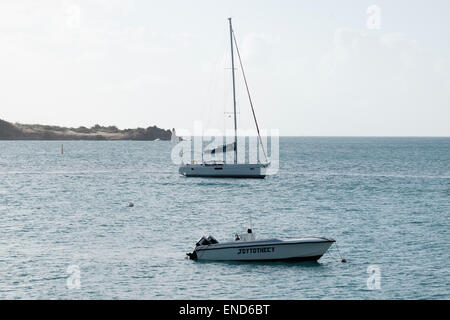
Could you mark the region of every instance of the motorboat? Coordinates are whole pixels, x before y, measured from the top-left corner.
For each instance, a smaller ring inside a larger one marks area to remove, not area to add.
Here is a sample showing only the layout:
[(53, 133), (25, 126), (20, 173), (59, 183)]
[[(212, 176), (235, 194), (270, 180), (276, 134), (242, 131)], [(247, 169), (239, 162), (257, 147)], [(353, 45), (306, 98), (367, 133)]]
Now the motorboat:
[(186, 254), (190, 259), (195, 260), (230, 261), (317, 261), (323, 256), (335, 241), (334, 239), (322, 237), (313, 237), (281, 239), (273, 238), (274, 239), (257, 240), (251, 229), (247, 229), (247, 233), (235, 235), (235, 241), (221, 243), (211, 236), (201, 238), (196, 244), (194, 251)]

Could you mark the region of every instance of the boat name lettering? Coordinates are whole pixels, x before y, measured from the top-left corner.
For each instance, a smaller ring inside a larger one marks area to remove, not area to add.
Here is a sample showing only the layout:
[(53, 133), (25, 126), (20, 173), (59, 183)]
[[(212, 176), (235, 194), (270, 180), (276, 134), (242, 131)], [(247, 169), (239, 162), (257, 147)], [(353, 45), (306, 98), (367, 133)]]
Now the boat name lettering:
[(265, 247), (263, 248), (242, 248), (238, 249), (238, 253), (236, 254), (245, 254), (262, 253), (268, 253), (276, 251), (274, 247)]

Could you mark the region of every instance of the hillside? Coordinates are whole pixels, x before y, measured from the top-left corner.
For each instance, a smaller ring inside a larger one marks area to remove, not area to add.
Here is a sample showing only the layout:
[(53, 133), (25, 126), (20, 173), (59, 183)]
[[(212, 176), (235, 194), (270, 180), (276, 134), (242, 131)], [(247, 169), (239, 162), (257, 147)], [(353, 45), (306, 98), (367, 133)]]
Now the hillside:
[(71, 128), (55, 126), (42, 125), (32, 124), (33, 125), (14, 123), (14, 124), (0, 119), (0, 140), (143, 140), (150, 141), (158, 139), (163, 140), (171, 140), (171, 131), (159, 128), (155, 126), (146, 128), (127, 129), (121, 130), (114, 126), (105, 126), (96, 125), (90, 128), (85, 127)]

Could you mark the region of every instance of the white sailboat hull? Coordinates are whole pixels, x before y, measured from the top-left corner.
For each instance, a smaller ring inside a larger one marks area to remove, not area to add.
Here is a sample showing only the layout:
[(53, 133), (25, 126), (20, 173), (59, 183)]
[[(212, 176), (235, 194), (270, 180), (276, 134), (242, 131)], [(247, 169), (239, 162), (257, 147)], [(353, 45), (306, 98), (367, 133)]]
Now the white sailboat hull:
[(267, 164), (263, 164), (259, 163), (251, 164), (244, 163), (232, 164), (225, 163), (219, 164), (186, 164), (181, 166), (179, 170), (180, 174), (187, 177), (205, 177), (228, 178), (259, 178), (263, 179), (266, 175)]
[(234, 178), (264, 178), (266, 175), (266, 169), (268, 165), (259, 163), (257, 164), (230, 164), (224, 163), (216, 164), (207, 164), (204, 163), (200, 164), (185, 164), (179, 167), (179, 173), (187, 177), (211, 177)]
[(336, 240), (325, 238), (300, 238), (302, 239), (279, 240), (277, 239), (250, 241), (240, 241), (197, 246), (193, 252), (194, 256), (193, 259), (201, 260), (224, 261), (275, 261), (279, 260), (308, 261), (316, 261), (321, 258)]

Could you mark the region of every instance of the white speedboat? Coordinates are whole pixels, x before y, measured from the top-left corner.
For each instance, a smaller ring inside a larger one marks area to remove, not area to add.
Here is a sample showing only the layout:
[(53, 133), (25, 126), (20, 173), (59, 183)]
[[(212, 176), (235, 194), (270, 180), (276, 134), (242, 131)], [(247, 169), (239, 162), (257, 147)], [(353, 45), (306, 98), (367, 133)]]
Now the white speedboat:
[[(231, 18), (229, 18), (229, 22), (231, 57), (231, 64), (233, 103), (234, 127), (234, 142), (221, 146), (215, 148), (202, 153), (202, 162), (198, 164), (195, 160), (190, 163), (182, 163), (179, 169), (179, 173), (187, 177), (207, 177), (230, 178), (265, 178), (266, 174), (266, 169), (270, 164), (265, 151), (260, 132), (244, 71), (242, 62), (231, 22)], [(238, 144), (237, 123), (236, 101), (235, 78), (234, 45), (236, 49), (238, 56), (242, 73), (248, 96), (255, 125), (258, 135), (258, 140), (265, 158), (265, 162), (245, 163), (238, 162)], [(203, 153), (213, 154), (220, 153), (224, 153), (229, 151), (234, 151), (234, 159), (233, 163), (228, 163), (224, 162), (218, 163), (217, 161), (207, 162), (203, 162)]]
[(187, 253), (190, 259), (197, 260), (237, 261), (316, 261), (321, 258), (335, 241), (335, 239), (319, 237), (312, 237), (280, 240), (282, 239), (276, 239), (256, 240), (252, 230), (250, 228), (246, 234), (236, 235), (235, 241), (231, 242), (219, 243), (213, 236), (203, 237), (198, 241), (194, 250), (192, 253)]

